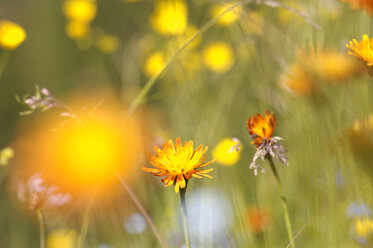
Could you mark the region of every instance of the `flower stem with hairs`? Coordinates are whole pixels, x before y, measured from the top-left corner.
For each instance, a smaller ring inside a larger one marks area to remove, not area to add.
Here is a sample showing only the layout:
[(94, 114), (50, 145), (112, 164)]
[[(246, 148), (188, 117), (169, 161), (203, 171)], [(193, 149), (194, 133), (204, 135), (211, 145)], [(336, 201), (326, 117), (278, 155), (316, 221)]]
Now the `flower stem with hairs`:
[(187, 248), (191, 248), (191, 244), (190, 240), (189, 229), (187, 213), (187, 209), (186, 204), (185, 195), (187, 187), (188, 180), (186, 178), (186, 184), (185, 188), (180, 189), (181, 208), (183, 222), (183, 226), (185, 239), (186, 246)]
[(36, 211), (36, 213), (38, 218), (40, 233), (40, 248), (45, 248), (45, 227), (44, 220), (41, 208), (38, 208)]
[(276, 169), (275, 165), (271, 156), (267, 155), (267, 158), (269, 162), (270, 166), (276, 180), (277, 185), (280, 195), (282, 203), (284, 210), (284, 215), (286, 227), (287, 232), (290, 243), (292, 248), (295, 248), (295, 245), (293, 241), (293, 236), (290, 218), (289, 215), (288, 207), (287, 202), (282, 186), (280, 178)]

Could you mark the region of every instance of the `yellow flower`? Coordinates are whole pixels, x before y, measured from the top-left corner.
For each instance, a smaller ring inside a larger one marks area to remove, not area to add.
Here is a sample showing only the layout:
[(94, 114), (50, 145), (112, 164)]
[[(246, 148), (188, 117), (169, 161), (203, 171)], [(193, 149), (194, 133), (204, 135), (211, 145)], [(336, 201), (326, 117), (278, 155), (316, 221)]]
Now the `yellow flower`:
[(13, 50), (17, 48), (26, 38), (26, 33), (24, 29), (22, 27), (15, 23), (5, 20), (0, 20), (0, 47), (7, 50)]
[(68, 22), (65, 28), (66, 33), (70, 39), (77, 40), (85, 38), (89, 35), (90, 31), (90, 26), (84, 23), (72, 21), (73, 22)]
[(93, 0), (66, 0), (63, 5), (63, 12), (66, 17), (70, 21), (80, 22), (85, 23), (89, 23), (95, 18), (97, 10), (97, 6), (95, 1)]
[(366, 64), (368, 67), (373, 66), (373, 38), (369, 38), (368, 35), (364, 34), (363, 38), (364, 39), (359, 42), (355, 39), (354, 39), (347, 44), (346, 45), (348, 49), (349, 47), (349, 54), (354, 56)]
[(235, 60), (235, 56), (233, 50), (230, 45), (224, 42), (214, 42), (205, 47), (203, 51), (203, 58), (205, 66), (210, 70), (219, 73), (224, 73), (230, 70), (234, 64)]
[(97, 45), (100, 51), (107, 54), (115, 52), (118, 48), (119, 42), (118, 37), (113, 35), (104, 35), (98, 38)]
[(4, 166), (8, 164), (10, 160), (14, 157), (14, 151), (11, 147), (7, 147), (3, 149), (0, 152), (0, 166)]
[(262, 115), (258, 113), (255, 115), (249, 118), (247, 122), (247, 129), (254, 140), (252, 143), (256, 145), (258, 147), (261, 145), (264, 140), (266, 140), (270, 141), (274, 132), (276, 125), (277, 121), (276, 118), (273, 113), (270, 113), (267, 109), (266, 114), (266, 116), (262, 116)]
[[(225, 27), (230, 25), (234, 23), (239, 17), (242, 13), (242, 7), (239, 6), (231, 10), (222, 16), (220, 18), (217, 23), (221, 26), (223, 26)], [(220, 15), (228, 9), (232, 7), (235, 3), (231, 2), (233, 3), (226, 3), (219, 5), (215, 5), (212, 9), (211, 14), (213, 18), (214, 18)]]
[(144, 66), (144, 71), (147, 76), (150, 77), (154, 76), (162, 70), (166, 63), (166, 56), (163, 52), (159, 51), (157, 51), (152, 53), (146, 58)]
[(347, 55), (340, 52), (323, 50), (319, 50), (314, 52), (307, 56), (309, 62), (308, 64), (312, 70), (313, 70), (317, 77), (327, 82), (344, 82), (355, 76), (360, 75), (363, 71), (363, 67)]
[(284, 74), (280, 77), (280, 82), (284, 87), (292, 92), (296, 95), (304, 96), (305, 95), (309, 96), (318, 91), (317, 87), (318, 88), (316, 83), (312, 76), (306, 69), (300, 65), (296, 64), (294, 64), (290, 66), (289, 71)]
[(355, 233), (358, 237), (366, 238), (367, 236), (372, 235), (373, 231), (373, 220), (372, 220), (368, 218), (359, 218), (355, 219), (354, 227)]
[(205, 173), (212, 172), (213, 168), (202, 170), (200, 168), (207, 166), (213, 163), (214, 161), (205, 162), (206, 158), (207, 146), (200, 145), (193, 152), (193, 141), (185, 142), (183, 147), (180, 138), (176, 138), (175, 146), (172, 140), (165, 141), (162, 148), (154, 147), (155, 155), (148, 154), (149, 161), (155, 168), (143, 168), (143, 170), (157, 176), (164, 177), (161, 182), (164, 182), (166, 187), (174, 184), (176, 194), (181, 189), (185, 188), (187, 181), (193, 177), (200, 178), (204, 177), (213, 178)]
[(239, 143), (239, 141), (236, 141), (231, 138), (226, 138), (224, 139), (218, 143), (213, 152), (213, 158), (219, 163), (223, 165), (229, 166), (233, 165), (240, 159), (240, 155), (241, 151), (240, 149), (231, 149), (238, 145), (239, 145), (239, 148), (243, 147)]
[(64, 229), (58, 229), (60, 230), (55, 230), (48, 234), (47, 238), (46, 239), (47, 248), (75, 248), (75, 244), (77, 239), (77, 235), (75, 231), (74, 230)]
[(187, 26), (188, 22), (188, 11), (187, 4), (182, 0), (158, 0), (155, 5), (155, 9), (150, 18), (150, 23), (154, 30), (164, 35), (177, 35), (182, 34), (185, 30)]

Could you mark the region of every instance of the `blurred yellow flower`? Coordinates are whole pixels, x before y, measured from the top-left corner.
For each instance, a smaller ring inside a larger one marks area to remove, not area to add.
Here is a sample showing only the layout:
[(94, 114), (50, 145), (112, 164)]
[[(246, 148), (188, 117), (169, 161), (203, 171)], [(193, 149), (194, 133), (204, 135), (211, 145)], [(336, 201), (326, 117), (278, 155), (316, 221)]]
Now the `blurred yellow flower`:
[(150, 23), (154, 30), (164, 35), (179, 35), (183, 33), (187, 27), (188, 21), (188, 10), (186, 2), (182, 0), (157, 0), (155, 3), (155, 8), (150, 18)]
[(97, 45), (100, 51), (103, 53), (107, 54), (115, 52), (118, 48), (119, 44), (119, 40), (117, 36), (111, 35), (103, 35), (98, 38)]
[[(234, 23), (239, 18), (242, 13), (242, 7), (238, 6), (228, 12), (222, 16), (220, 18), (217, 23), (221, 26), (226, 27)], [(220, 15), (227, 10), (232, 7), (235, 3), (231, 2), (233, 3), (228, 3), (218, 4), (214, 5), (211, 11), (211, 14), (213, 18), (214, 18)]]
[(7, 50), (13, 50), (17, 48), (26, 38), (26, 33), (24, 29), (22, 27), (15, 23), (5, 20), (0, 20), (0, 47)]
[(14, 156), (14, 151), (11, 147), (7, 147), (3, 149), (0, 152), (0, 166), (4, 166), (8, 164), (11, 158), (12, 159)]
[(210, 70), (219, 73), (224, 73), (230, 70), (234, 64), (235, 62), (235, 56), (232, 48), (228, 43), (222, 42), (213, 42), (205, 47), (203, 51), (203, 60), (206, 67)]
[(264, 140), (270, 141), (274, 132), (277, 122), (276, 118), (273, 113), (270, 113), (267, 109), (265, 117), (258, 113), (247, 120), (247, 129), (249, 133), (254, 140), (251, 144), (255, 144), (257, 148), (258, 147), (262, 144)]
[(355, 234), (359, 237), (363, 238), (367, 238), (369, 236), (373, 234), (373, 220), (368, 218), (357, 218), (355, 219), (354, 228)]
[(354, 56), (360, 60), (369, 67), (373, 65), (373, 38), (369, 38), (368, 35), (364, 34), (363, 38), (364, 39), (359, 42), (355, 39), (354, 39), (348, 43), (350, 44), (346, 44), (346, 47), (349, 48), (349, 54)]
[(75, 231), (74, 230), (64, 229), (57, 229), (59, 230), (55, 230), (48, 234), (47, 238), (46, 239), (47, 248), (74, 248), (76, 247), (77, 235)]
[(347, 55), (341, 52), (322, 50), (317, 51), (307, 55), (308, 59), (308, 64), (312, 70), (313, 70), (317, 77), (327, 82), (344, 82), (350, 79), (355, 76), (360, 75), (363, 71), (363, 67)]
[(70, 38), (74, 40), (78, 40), (86, 38), (90, 33), (90, 25), (87, 24), (82, 22), (75, 21), (72, 21), (68, 22), (65, 28), (66, 33), (68, 36)]
[(151, 77), (155, 75), (161, 71), (164, 67), (166, 63), (166, 55), (164, 54), (165, 53), (160, 51), (156, 51), (152, 53), (145, 59), (144, 69), (143, 67), (143, 69), (145, 73), (148, 77)]
[[(241, 149), (240, 149), (242, 146), (239, 141), (235, 140), (231, 138), (225, 138), (217, 144), (213, 151), (213, 157), (216, 161), (222, 165), (230, 166), (235, 164), (240, 158)], [(235, 149), (235, 146), (239, 145), (238, 149)]]
[(63, 12), (66, 17), (70, 21), (86, 23), (88, 24), (89, 23), (94, 19), (96, 15), (97, 9), (96, 1), (92, 0), (66, 0), (63, 5)]
[(181, 189), (185, 188), (187, 184), (187, 181), (193, 177), (200, 178), (204, 177), (213, 178), (207, 174), (213, 170), (213, 168), (202, 170), (200, 168), (207, 166), (213, 163), (214, 161), (205, 162), (206, 158), (207, 146), (199, 145), (193, 152), (193, 141), (185, 142), (183, 147), (180, 138), (176, 138), (176, 143), (174, 144), (172, 140), (165, 141), (162, 148), (154, 147), (155, 155), (148, 154), (149, 162), (156, 168), (141, 168), (145, 171), (151, 173), (156, 176), (166, 177), (162, 179), (166, 187), (174, 184), (176, 194)]
[(289, 71), (285, 72), (280, 78), (280, 83), (287, 89), (296, 95), (301, 96), (309, 96), (313, 94), (314, 93), (316, 93), (318, 88), (316, 83), (312, 76), (307, 70), (307, 69), (298, 64), (294, 64), (290, 66)]

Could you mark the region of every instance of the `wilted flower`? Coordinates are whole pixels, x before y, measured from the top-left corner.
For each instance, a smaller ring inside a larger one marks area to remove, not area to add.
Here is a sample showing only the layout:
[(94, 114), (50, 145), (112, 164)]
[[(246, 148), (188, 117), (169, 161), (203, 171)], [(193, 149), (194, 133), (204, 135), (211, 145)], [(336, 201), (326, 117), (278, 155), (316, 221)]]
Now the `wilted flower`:
[(213, 178), (207, 174), (213, 170), (213, 168), (202, 170), (200, 168), (207, 166), (213, 163), (214, 161), (205, 162), (206, 158), (207, 147), (200, 145), (193, 152), (193, 141), (185, 142), (183, 147), (180, 138), (176, 138), (175, 146), (172, 140), (165, 141), (162, 148), (154, 147), (155, 155), (148, 154), (149, 161), (155, 168), (143, 168), (144, 171), (151, 173), (156, 176), (165, 177), (160, 181), (164, 182), (166, 187), (175, 184), (175, 192), (179, 192), (179, 190), (185, 188), (187, 184), (187, 181), (193, 177), (200, 178), (204, 177)]
[(220, 73), (224, 73), (230, 70), (234, 64), (235, 62), (235, 55), (232, 48), (228, 43), (222, 42), (214, 42), (209, 44), (204, 48), (203, 53), (203, 60), (206, 67), (210, 70), (214, 72)]
[(268, 210), (264, 208), (250, 208), (248, 212), (248, 217), (249, 225), (251, 230), (254, 234), (258, 234), (262, 233), (268, 229), (271, 223), (271, 216)]
[(13, 50), (17, 48), (26, 38), (26, 33), (24, 29), (22, 27), (15, 23), (5, 20), (0, 20), (0, 47), (1, 47), (6, 50)]
[(50, 248), (75, 248), (76, 246), (77, 239), (77, 235), (75, 230), (65, 229), (58, 229), (49, 233), (46, 239), (47, 247)]
[(216, 145), (213, 152), (213, 158), (219, 163), (223, 165), (230, 166), (236, 163), (240, 158), (240, 156), (242, 144), (238, 139), (234, 138), (225, 138)]
[(186, 2), (182, 0), (160, 0), (156, 2), (154, 11), (150, 19), (150, 23), (153, 28), (158, 32), (164, 35), (177, 35), (182, 34), (185, 30), (187, 26), (188, 22), (188, 10)]
[(166, 56), (164, 52), (160, 51), (155, 51), (146, 57), (143, 70), (148, 77), (151, 77), (155, 75), (161, 71), (164, 67), (166, 63)]
[(24, 96), (21, 100), (17, 95), (17, 101), (27, 106), (30, 109), (19, 113), (22, 115), (26, 115), (31, 114), (38, 110), (43, 111), (49, 110), (49, 109), (58, 105), (58, 103), (56, 99), (51, 95), (48, 89), (44, 88), (40, 89), (36, 84), (35, 89), (35, 95), (31, 96), (32, 97)]
[(10, 160), (14, 157), (14, 151), (11, 147), (7, 147), (1, 150), (0, 151), (0, 166), (4, 166), (8, 164)]
[[(228, 26), (232, 24), (239, 18), (240, 14), (242, 14), (242, 8), (243, 7), (239, 6), (232, 9), (228, 12), (221, 16), (217, 22), (220, 26), (224, 26), (224, 27)], [(224, 12), (228, 10), (230, 8), (232, 8), (235, 3), (231, 2), (233, 3), (225, 3), (221, 5), (219, 4), (214, 5), (211, 12), (212, 17), (214, 18), (220, 15)]]
[(347, 44), (346, 45), (348, 49), (349, 47), (349, 51), (348, 53), (354, 56), (364, 63), (368, 67), (368, 71), (372, 74), (373, 66), (373, 38), (369, 38), (368, 35), (364, 34), (363, 38), (364, 39), (359, 42), (355, 39), (354, 39)]
[(34, 211), (38, 210), (45, 206), (52, 207), (59, 207), (69, 202), (71, 197), (70, 195), (59, 192), (58, 187), (46, 185), (41, 173), (36, 173), (30, 177), (26, 183), (21, 182), (18, 187), (17, 195), (19, 200), (28, 204), (29, 208)]
[(283, 141), (283, 138), (276, 136), (272, 137), (277, 123), (276, 118), (273, 113), (270, 113), (267, 109), (266, 116), (263, 116), (259, 113), (249, 118), (247, 122), (247, 129), (249, 133), (254, 140), (252, 143), (256, 145), (257, 150), (250, 165), (250, 169), (254, 169), (254, 174), (257, 175), (257, 170), (264, 172), (264, 168), (260, 167), (257, 163), (258, 158), (264, 160), (269, 156), (273, 158), (277, 157), (284, 164), (288, 165), (288, 159), (286, 155), (286, 151), (284, 147), (278, 144), (281, 141)]

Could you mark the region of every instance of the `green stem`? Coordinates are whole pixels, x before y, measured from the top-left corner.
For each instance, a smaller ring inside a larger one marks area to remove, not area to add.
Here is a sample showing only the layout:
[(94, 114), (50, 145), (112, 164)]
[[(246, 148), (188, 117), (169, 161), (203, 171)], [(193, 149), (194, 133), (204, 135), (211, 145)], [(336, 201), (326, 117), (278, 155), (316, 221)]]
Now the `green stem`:
[(81, 230), (78, 241), (78, 243), (77, 247), (79, 248), (83, 248), (87, 234), (90, 221), (91, 213), (95, 197), (95, 192), (96, 194), (95, 190), (92, 194), (92, 197), (91, 195), (90, 200), (85, 210), (84, 217), (82, 225)]
[(1, 78), (8, 64), (11, 52), (6, 50), (3, 50), (2, 54), (0, 58), (0, 78)]
[(44, 220), (41, 208), (38, 208), (36, 211), (37, 216), (38, 218), (40, 233), (40, 248), (45, 248), (45, 229)]
[(114, 172), (125, 189), (134, 202), (137, 207), (147, 222), (150, 228), (158, 240), (162, 247), (163, 248), (168, 248), (168, 246), (161, 236), (157, 228), (152, 220), (134, 193), (128, 185), (120, 175), (117, 170), (114, 170)]
[(280, 195), (282, 203), (284, 210), (284, 215), (287, 232), (290, 243), (292, 248), (295, 248), (295, 245), (293, 241), (293, 236), (290, 218), (289, 215), (288, 207), (286, 198), (284, 193), (283, 190), (280, 178), (277, 171), (273, 161), (271, 157), (269, 156), (267, 156), (272, 171), (275, 177)]
[(189, 228), (187, 214), (187, 208), (186, 203), (185, 196), (187, 185), (187, 179), (185, 188), (181, 189), (180, 190), (181, 208), (182, 215), (183, 221), (183, 226), (185, 239), (186, 245), (187, 248), (191, 248), (191, 245), (189, 232)]

